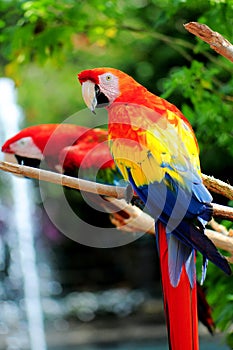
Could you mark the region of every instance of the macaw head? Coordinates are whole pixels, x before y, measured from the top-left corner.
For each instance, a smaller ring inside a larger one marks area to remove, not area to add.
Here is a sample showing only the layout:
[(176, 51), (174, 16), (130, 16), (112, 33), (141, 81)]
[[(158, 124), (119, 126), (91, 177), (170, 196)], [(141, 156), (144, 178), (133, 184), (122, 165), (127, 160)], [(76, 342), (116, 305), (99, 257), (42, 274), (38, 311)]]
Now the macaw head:
[[(124, 91), (124, 96), (128, 96), (134, 94), (136, 87), (140, 86), (134, 79), (125, 73), (116, 69), (112, 68), (94, 68), (96, 69), (87, 70), (83, 71), (78, 74), (78, 78), (82, 86), (82, 92), (83, 98), (88, 108), (93, 112), (95, 111), (95, 108), (106, 107), (110, 105), (114, 102), (117, 102)], [(122, 98), (120, 101), (123, 102)]]
[(41, 160), (45, 159), (48, 164), (53, 168), (58, 164), (58, 157), (61, 150), (65, 147), (73, 144), (86, 133), (89, 129), (81, 126), (70, 124), (42, 124), (38, 125), (32, 126), (23, 129), (4, 143), (2, 147), (2, 153), (14, 155), (18, 162), (21, 164), (39, 167)]
[(2, 152), (15, 155), (15, 156), (20, 164), (23, 158), (38, 159), (36, 160), (41, 161), (43, 158), (43, 151), (39, 144), (36, 143), (33, 136), (33, 132), (34, 130), (31, 127), (24, 129), (5, 142), (2, 147)]

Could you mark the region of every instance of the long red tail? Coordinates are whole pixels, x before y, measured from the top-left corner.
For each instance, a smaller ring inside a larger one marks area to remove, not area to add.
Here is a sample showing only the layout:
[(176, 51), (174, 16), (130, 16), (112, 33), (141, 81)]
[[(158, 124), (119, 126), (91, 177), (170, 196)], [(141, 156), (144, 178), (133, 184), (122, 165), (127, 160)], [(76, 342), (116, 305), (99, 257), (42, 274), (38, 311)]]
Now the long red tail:
[(196, 282), (192, 289), (188, 277), (184, 268), (183, 267), (178, 287), (173, 287), (170, 282), (168, 266), (168, 248), (165, 228), (162, 223), (158, 223), (158, 229), (157, 236), (159, 250), (161, 270), (162, 288), (163, 288), (164, 306), (165, 311), (169, 342), (169, 350), (199, 350), (198, 328), (197, 305), (197, 291)]

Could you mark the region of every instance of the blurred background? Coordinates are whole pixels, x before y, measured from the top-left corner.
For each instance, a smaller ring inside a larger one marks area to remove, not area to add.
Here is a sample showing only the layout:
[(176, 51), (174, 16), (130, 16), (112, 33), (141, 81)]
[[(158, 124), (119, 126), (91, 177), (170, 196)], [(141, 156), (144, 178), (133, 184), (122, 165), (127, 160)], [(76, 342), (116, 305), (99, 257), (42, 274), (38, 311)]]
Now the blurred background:
[[(166, 0), (92, 1), (59, 0), (21, 1), (1, 0), (0, 5), (0, 77), (12, 79), (0, 88), (0, 113), (6, 117), (1, 120), (1, 143), (15, 133), (18, 128), (44, 123), (60, 123), (71, 116), (75, 117), (81, 109), (85, 108), (76, 74), (84, 69), (102, 66), (115, 67), (128, 73), (154, 93), (167, 99), (181, 109), (193, 126), (199, 143), (202, 172), (233, 184), (233, 149), (232, 145), (233, 127), (232, 110), (233, 94), (232, 63), (212, 51), (209, 46), (186, 31), (182, 25), (192, 20), (206, 24), (226, 37), (229, 41), (233, 42), (233, 1), (203, 0)], [(0, 349), (62, 350), (81, 349), (110, 349), (131, 350), (167, 349), (157, 253), (153, 236), (145, 235), (128, 245), (109, 249), (89, 247), (70, 240), (53, 225), (43, 207), (38, 182), (27, 179), (13, 179), (12, 175), (1, 172), (0, 179)], [(227, 277), (213, 265), (209, 265), (205, 286), (207, 298), (213, 310), (213, 315), (219, 334), (212, 338), (201, 325), (201, 349), (233, 349), (233, 335), (232, 331), (233, 307), (232, 278)], [(92, 116), (78, 119), (77, 124), (92, 126)], [(76, 199), (75, 203), (80, 216), (90, 214)], [(226, 205), (233, 205), (223, 197), (214, 196), (214, 201)], [(233, 226), (229, 221), (220, 222), (229, 229)], [(56, 185), (52, 190), (56, 199)], [(7, 100), (8, 86), (11, 99)], [(100, 217), (99, 226), (105, 225)]]

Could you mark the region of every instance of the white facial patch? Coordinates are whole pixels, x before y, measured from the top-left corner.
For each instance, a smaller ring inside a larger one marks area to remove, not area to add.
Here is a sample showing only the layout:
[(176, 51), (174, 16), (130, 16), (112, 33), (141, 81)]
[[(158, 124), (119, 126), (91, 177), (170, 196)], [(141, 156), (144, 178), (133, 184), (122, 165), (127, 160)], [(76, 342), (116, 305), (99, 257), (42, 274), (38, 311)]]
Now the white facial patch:
[(10, 149), (17, 155), (24, 157), (31, 158), (33, 158), (41, 160), (44, 158), (43, 155), (43, 154), (40, 149), (36, 146), (32, 138), (33, 137), (24, 137), (19, 140), (14, 142), (10, 145)]
[(99, 84), (101, 92), (107, 97), (110, 103), (114, 101), (120, 94), (119, 87), (119, 82), (118, 77), (114, 75), (111, 73), (105, 73), (99, 76)]

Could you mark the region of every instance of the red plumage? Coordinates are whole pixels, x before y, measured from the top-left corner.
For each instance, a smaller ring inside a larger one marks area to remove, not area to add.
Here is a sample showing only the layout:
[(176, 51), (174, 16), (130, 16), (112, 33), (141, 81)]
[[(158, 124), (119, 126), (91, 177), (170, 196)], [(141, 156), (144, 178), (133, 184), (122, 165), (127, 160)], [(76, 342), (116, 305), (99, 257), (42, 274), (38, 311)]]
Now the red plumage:
[(161, 275), (164, 303), (164, 307), (169, 338), (169, 345), (171, 349), (179, 350), (190, 349), (199, 350), (198, 339), (198, 321), (196, 303), (197, 305), (197, 291), (196, 284), (191, 288), (187, 274), (183, 267), (178, 286), (174, 287), (171, 285), (168, 270), (168, 244), (164, 225), (158, 222), (157, 243), (158, 241), (160, 260)]

